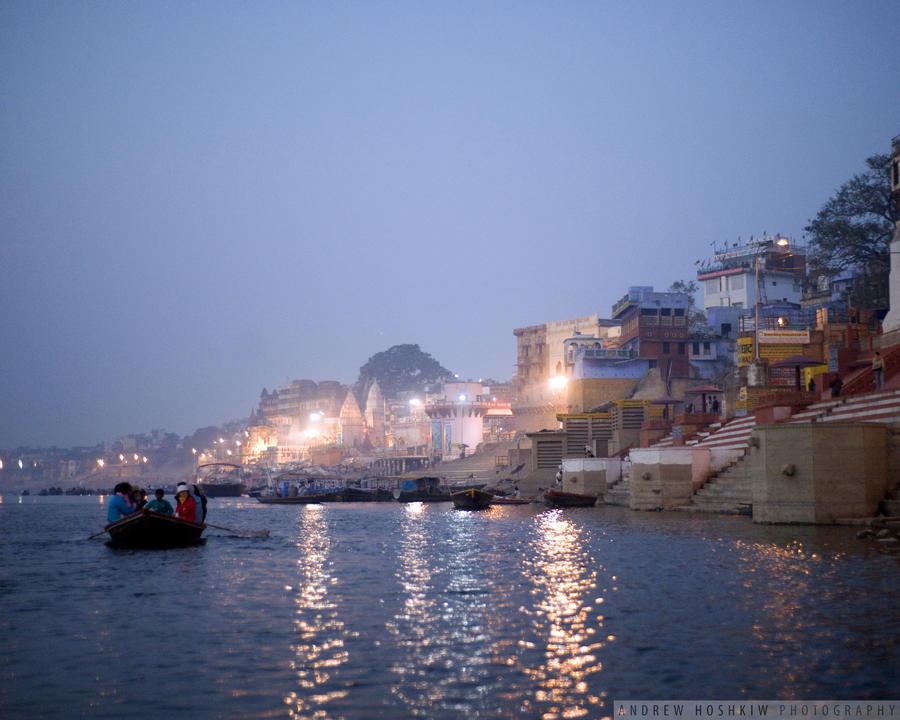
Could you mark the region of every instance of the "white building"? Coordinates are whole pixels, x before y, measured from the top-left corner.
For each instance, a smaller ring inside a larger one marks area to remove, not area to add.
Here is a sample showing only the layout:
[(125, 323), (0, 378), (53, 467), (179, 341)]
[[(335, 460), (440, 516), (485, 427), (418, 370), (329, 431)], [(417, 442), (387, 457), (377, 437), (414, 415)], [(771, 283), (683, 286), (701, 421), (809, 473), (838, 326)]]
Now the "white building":
[(696, 276), (704, 292), (704, 311), (714, 307), (738, 307), (751, 311), (757, 304), (782, 303), (800, 304), (806, 265), (805, 249), (796, 247), (783, 238), (774, 235), (751, 240), (746, 245), (736, 244), (730, 248), (716, 253), (711, 261), (702, 265)]

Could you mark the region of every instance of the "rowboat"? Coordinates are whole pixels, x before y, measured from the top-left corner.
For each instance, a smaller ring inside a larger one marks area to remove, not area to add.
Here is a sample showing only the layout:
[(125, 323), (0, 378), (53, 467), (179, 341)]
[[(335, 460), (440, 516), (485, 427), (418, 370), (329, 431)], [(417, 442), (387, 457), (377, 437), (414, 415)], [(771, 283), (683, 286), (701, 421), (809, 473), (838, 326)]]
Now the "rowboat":
[(477, 510), (489, 508), (494, 498), (493, 494), (482, 489), (472, 487), (465, 489), (456, 491), (451, 493), (451, 499), (456, 509)]
[(533, 501), (529, 499), (512, 496), (494, 496), (491, 501), (491, 504), (496, 505), (516, 505), (531, 504)]
[(440, 484), (440, 479), (436, 477), (421, 477), (410, 479), (405, 479), (399, 488), (393, 491), (394, 498), (401, 503), (415, 502), (442, 502), (451, 500), (451, 495)]
[(206, 526), (202, 523), (197, 523), (181, 519), (175, 516), (162, 514), (146, 510), (140, 510), (107, 525), (104, 529), (110, 536), (108, 544), (116, 547), (131, 548), (149, 548), (160, 549), (185, 547), (206, 542), (201, 536)]
[(557, 508), (580, 507), (592, 507), (596, 504), (597, 496), (565, 492), (549, 489), (545, 491), (545, 504), (551, 507)]

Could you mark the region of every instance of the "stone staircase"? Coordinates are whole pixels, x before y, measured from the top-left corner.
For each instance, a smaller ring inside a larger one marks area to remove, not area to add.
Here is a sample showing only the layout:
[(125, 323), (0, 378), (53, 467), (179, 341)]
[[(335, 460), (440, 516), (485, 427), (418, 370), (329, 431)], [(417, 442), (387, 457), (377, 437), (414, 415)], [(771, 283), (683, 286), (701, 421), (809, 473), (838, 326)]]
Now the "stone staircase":
[(865, 422), (900, 423), (900, 389), (894, 389), (829, 399), (815, 403), (790, 417), (786, 422)]
[(692, 497), (690, 502), (679, 510), (735, 514), (748, 514), (752, 506), (753, 493), (749, 467), (745, 460), (746, 456), (742, 456), (735, 463), (711, 476)]
[(756, 424), (755, 414), (733, 418), (704, 437), (698, 437), (695, 442), (689, 441), (685, 445), (697, 447), (738, 450), (746, 450), (748, 438)]
[(630, 486), (630, 479), (623, 479), (608, 489), (603, 498), (604, 503), (610, 505), (624, 506), (626, 507), (630, 506), (631, 497)]

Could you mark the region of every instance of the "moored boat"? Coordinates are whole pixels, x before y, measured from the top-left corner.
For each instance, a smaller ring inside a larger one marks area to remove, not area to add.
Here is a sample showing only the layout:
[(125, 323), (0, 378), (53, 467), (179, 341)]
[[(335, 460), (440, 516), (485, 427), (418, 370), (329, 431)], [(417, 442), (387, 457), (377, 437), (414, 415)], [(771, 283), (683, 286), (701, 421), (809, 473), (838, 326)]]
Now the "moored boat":
[(198, 466), (195, 481), (202, 494), (208, 497), (238, 497), (243, 494), (245, 487), (241, 466), (233, 463), (221, 462), (214, 462)]
[(549, 489), (545, 491), (545, 502), (548, 506), (556, 508), (581, 507), (593, 507), (597, 501), (597, 496), (565, 492)]
[(394, 498), (398, 501), (403, 503), (416, 502), (445, 502), (451, 500), (451, 494), (440, 486), (440, 477), (417, 477), (403, 480), (399, 488), (393, 491)]
[(477, 510), (489, 508), (494, 498), (493, 494), (479, 488), (471, 487), (464, 489), (455, 491), (451, 493), (451, 499), (456, 509)]
[(531, 504), (534, 500), (513, 496), (494, 496), (490, 504), (499, 505), (516, 505)]
[(185, 547), (205, 542), (201, 536), (206, 526), (202, 523), (197, 523), (181, 519), (173, 515), (166, 515), (145, 510), (140, 510), (109, 524), (104, 528), (110, 537), (107, 543), (115, 547), (164, 549)]
[(329, 493), (312, 493), (310, 494), (302, 494), (291, 496), (265, 495), (261, 495), (256, 498), (258, 502), (266, 504), (313, 504), (331, 501)]

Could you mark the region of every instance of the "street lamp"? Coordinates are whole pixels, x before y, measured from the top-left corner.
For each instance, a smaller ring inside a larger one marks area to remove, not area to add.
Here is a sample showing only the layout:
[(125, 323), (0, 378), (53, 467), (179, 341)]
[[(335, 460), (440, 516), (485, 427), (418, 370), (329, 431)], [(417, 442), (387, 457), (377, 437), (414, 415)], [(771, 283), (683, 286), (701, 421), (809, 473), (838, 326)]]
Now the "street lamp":
[[(770, 241), (764, 244), (760, 245), (755, 254), (755, 299), (754, 348), (754, 358), (757, 365), (760, 359), (759, 352), (759, 314), (760, 300), (759, 277), (759, 259), (763, 251), (771, 247), (773, 243)], [(791, 243), (785, 238), (781, 237), (773, 244), (782, 247), (786, 247)]]

